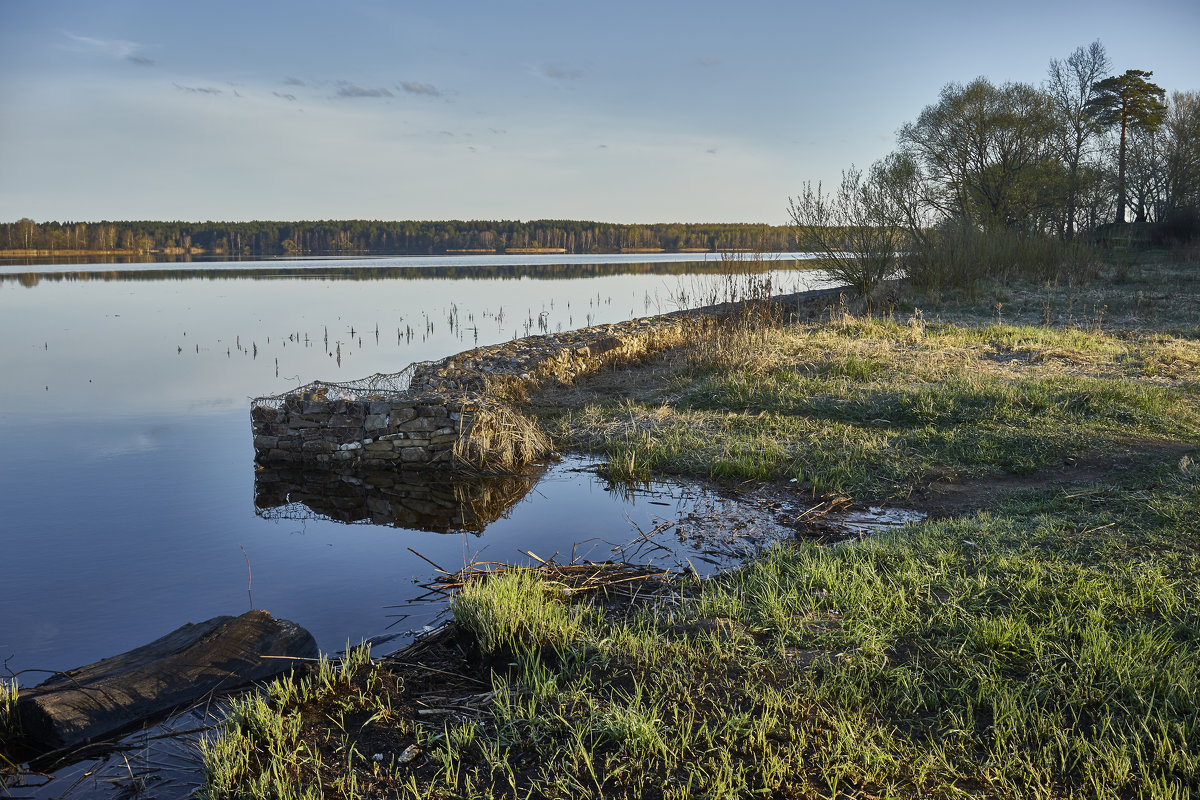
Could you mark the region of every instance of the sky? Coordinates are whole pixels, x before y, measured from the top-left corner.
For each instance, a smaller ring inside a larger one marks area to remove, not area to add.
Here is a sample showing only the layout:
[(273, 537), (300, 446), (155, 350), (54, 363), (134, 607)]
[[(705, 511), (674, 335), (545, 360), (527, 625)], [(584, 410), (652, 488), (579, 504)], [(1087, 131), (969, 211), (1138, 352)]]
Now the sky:
[(943, 85), (986, 76), (996, 83), (1044, 81), (1048, 62), (1099, 38), (1117, 71), (1146, 68), (1166, 90), (1200, 90), (1200, 4), (1194, 0), (975, 3), (878, 0), (671, 2), (608, 0), (458, 0), (309, 2), (305, 0), (0, 0), (0, 222), (46, 220), (579, 219), (615, 222), (787, 222), (787, 202), (808, 181), (834, 184), (847, 166), (866, 166), (894, 149), (896, 131), (936, 100)]

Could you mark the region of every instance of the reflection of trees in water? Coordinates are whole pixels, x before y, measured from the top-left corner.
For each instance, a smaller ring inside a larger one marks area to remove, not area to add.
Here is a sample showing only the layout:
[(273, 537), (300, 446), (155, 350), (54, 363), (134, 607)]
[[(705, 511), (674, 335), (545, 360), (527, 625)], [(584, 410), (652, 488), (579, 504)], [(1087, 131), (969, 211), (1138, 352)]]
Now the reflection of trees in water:
[[(286, 278), (318, 280), (440, 279), (444, 280), (533, 279), (555, 280), (630, 275), (669, 275), (722, 274), (729, 271), (730, 264), (720, 260), (703, 261), (576, 264), (406, 267), (288, 267), (257, 269), (214, 268), (186, 269), (91, 270), (43, 272), (33, 271), (0, 275), (0, 281), (16, 281), (26, 286), (36, 285), (40, 281), (68, 282), (81, 281), (146, 281), (220, 279), (260, 280)], [(753, 262), (737, 261), (737, 272), (763, 272), (780, 269), (806, 269), (815, 266), (814, 262), (788, 259), (773, 260), (768, 258)]]
[(541, 477), (542, 469), (519, 475), (491, 476), (458, 476), (429, 471), (342, 473), (264, 467), (257, 470), (255, 476), (255, 514), (263, 519), (324, 519), (349, 524), (372, 524), (435, 532), (483, 531), (488, 524), (506, 515), (509, 509), (525, 497)]

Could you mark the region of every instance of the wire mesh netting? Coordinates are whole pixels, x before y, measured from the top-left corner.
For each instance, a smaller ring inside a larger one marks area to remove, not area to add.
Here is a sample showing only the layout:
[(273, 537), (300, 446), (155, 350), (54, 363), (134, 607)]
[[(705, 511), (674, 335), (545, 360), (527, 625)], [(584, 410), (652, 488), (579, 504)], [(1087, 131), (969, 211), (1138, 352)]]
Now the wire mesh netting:
[(381, 400), (398, 398), (406, 393), (417, 370), (435, 362), (415, 362), (399, 372), (387, 374), (379, 373), (357, 380), (345, 382), (314, 381), (276, 395), (252, 398), (251, 407), (282, 408), (289, 397), (299, 397), (305, 400), (325, 401), (344, 400)]

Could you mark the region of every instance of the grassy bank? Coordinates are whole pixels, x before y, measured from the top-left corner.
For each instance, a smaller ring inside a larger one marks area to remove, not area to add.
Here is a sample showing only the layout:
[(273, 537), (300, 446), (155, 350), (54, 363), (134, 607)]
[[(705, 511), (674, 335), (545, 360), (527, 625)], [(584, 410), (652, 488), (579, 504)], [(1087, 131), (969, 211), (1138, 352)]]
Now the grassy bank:
[[(1035, 470), (1068, 464), (1085, 454), (1171, 441), (1197, 441), (1200, 413), (1195, 400), (1200, 387), (1199, 296), (1192, 307), (1161, 295), (1187, 284), (1154, 282), (1154, 298), (1130, 281), (1107, 297), (1097, 288), (1069, 296), (1049, 286), (1050, 298), (1026, 296), (1042, 287), (1005, 290), (992, 306), (948, 306), (923, 311), (910, 302), (890, 319), (852, 317), (838, 313), (823, 321), (730, 334), (719, 328), (697, 335), (697, 346), (671, 354), (628, 375), (604, 375), (543, 397), (543, 415), (564, 445), (605, 455), (614, 478), (637, 478), (663, 472), (746, 479), (793, 478), (819, 493), (832, 491), (879, 499), (901, 497), (932, 480)], [(1105, 327), (1102, 319), (1070, 318), (1067, 309), (1090, 302), (1116, 308), (1127, 323), (1127, 304), (1170, 304), (1158, 320), (1161, 329)], [(1030, 324), (1039, 313), (1051, 324)]]
[[(691, 347), (622, 372), (604, 374), (544, 396), (543, 416), (565, 444), (604, 452), (615, 475), (667, 471), (696, 475), (796, 480), (795, 492), (920, 500), (929, 492), (974, 481), (982, 490), (968, 508), (888, 534), (832, 547), (797, 541), (718, 579), (647, 579), (587, 589), (560, 569), (518, 570), (470, 581), (454, 601), (454, 627), (401, 658), (372, 663), (357, 653), (342, 670), (328, 665), (239, 705), (224, 733), (207, 745), (210, 797), (1016, 797), (1185, 798), (1200, 790), (1200, 465), (1200, 349), (1193, 284), (1183, 280), (1163, 292), (1156, 319), (1115, 329), (1106, 321), (1061, 320), (1030, 303), (1029, 320), (1007, 309), (1047, 287), (1010, 288), (988, 306), (899, 307), (892, 319), (858, 319), (834, 312), (821, 323), (701, 331)], [(1111, 281), (1110, 309), (1137, 296)]]

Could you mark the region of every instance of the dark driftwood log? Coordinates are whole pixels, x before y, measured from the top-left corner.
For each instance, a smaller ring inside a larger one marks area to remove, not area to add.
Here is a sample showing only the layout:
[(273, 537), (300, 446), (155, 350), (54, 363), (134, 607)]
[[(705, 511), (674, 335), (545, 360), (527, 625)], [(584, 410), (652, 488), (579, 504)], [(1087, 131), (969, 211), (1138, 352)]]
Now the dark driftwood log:
[(53, 748), (70, 747), (125, 728), (141, 720), (192, 703), (211, 692), (227, 690), (276, 675), (295, 666), (294, 658), (316, 658), (319, 650), (311, 634), (291, 621), (274, 619), (266, 611), (254, 610), (237, 617), (221, 616), (196, 624), (186, 624), (169, 634), (135, 650), (57, 675), (30, 690), (22, 690), (18, 699), (18, 713), (24, 734), (39, 744)]

